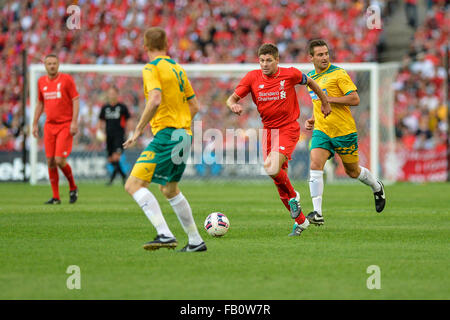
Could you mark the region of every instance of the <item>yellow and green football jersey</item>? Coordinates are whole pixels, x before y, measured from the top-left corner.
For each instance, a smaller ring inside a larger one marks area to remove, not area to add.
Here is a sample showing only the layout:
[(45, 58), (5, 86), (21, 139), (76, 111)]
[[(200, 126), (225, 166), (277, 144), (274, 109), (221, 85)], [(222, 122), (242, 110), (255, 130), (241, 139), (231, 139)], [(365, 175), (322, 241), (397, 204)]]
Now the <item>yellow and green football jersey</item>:
[(143, 73), (143, 87), (146, 100), (148, 100), (149, 93), (153, 90), (160, 90), (162, 94), (162, 98), (161, 103), (152, 119), (150, 123), (153, 135), (165, 128), (186, 129), (189, 134), (192, 135), (191, 128), (191, 115), (188, 103), (187, 101), (195, 97), (194, 91), (187, 77), (185, 70), (177, 63), (168, 56), (158, 56), (152, 61), (144, 66)]
[[(349, 106), (337, 104), (331, 104), (332, 112), (325, 119), (321, 111), (321, 101), (309, 86), (308, 88), (313, 104), (313, 109), (315, 121), (314, 129), (322, 131), (331, 138), (342, 136), (357, 132), (356, 125), (350, 110)], [(332, 97), (341, 97), (349, 94), (357, 90), (357, 88), (345, 70), (339, 67), (330, 64), (322, 73), (316, 73), (314, 70), (308, 73), (309, 77), (316, 81), (325, 94)]]

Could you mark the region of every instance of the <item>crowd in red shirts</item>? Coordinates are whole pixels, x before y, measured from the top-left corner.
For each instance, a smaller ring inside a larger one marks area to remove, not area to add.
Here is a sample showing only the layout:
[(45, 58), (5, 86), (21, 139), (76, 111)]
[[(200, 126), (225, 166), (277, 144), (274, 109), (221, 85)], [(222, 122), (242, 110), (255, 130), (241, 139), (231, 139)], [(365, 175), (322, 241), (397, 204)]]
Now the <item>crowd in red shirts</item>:
[[(14, 1), (8, 0), (0, 11), (0, 59), (4, 72), (0, 80), (0, 150), (21, 150), (21, 136), (19, 130), (21, 120), (22, 70), (21, 51), (27, 49), (27, 63), (41, 63), (44, 56), (51, 52), (59, 56), (61, 63), (88, 64), (141, 64), (148, 61), (142, 49), (142, 33), (149, 26), (163, 26), (168, 34), (170, 47), (169, 54), (179, 63), (257, 63), (256, 51), (260, 44), (266, 42), (275, 43), (280, 50), (281, 60), (286, 63), (309, 62), (306, 48), (308, 40), (315, 38), (325, 38), (333, 51), (333, 62), (368, 62), (377, 60), (377, 44), (380, 40), (380, 30), (367, 28), (367, 1), (361, 0), (324, 1), (315, 0), (305, 1), (242, 0), (238, 1), (204, 0), (185, 0), (125, 1), (117, 0), (77, 1), (81, 14), (80, 29), (69, 29), (65, 24), (70, 15), (65, 11), (73, 1), (48, 0), (28, 1)], [(90, 144), (94, 132), (99, 108), (104, 102), (104, 90), (111, 84), (118, 86), (121, 92), (121, 99), (137, 114), (143, 106), (142, 84), (138, 74), (133, 78), (83, 74), (75, 77), (80, 94), (80, 132), (74, 144), (94, 146)], [(252, 109), (242, 117), (229, 117), (224, 102), (236, 83), (220, 79), (203, 79), (193, 83), (204, 109), (197, 117), (205, 122), (204, 126), (220, 124), (225, 127), (255, 127), (259, 120), (256, 112)], [(424, 38), (440, 36), (434, 42), (441, 45), (443, 37), (448, 36), (448, 11), (440, 9), (435, 14), (435, 19), (418, 29), (414, 49), (429, 43)], [(410, 68), (415, 61), (404, 61), (409, 66), (401, 72), (398, 78), (397, 103), (408, 93), (410, 80), (403, 80), (406, 73), (417, 74)], [(424, 55), (428, 57), (442, 55), (438, 45), (434, 53), (429, 45)], [(440, 92), (441, 85), (435, 84), (434, 92)], [(399, 115), (403, 120), (413, 112)], [(384, 11), (387, 1), (379, 1)], [(311, 105), (306, 96), (305, 103)]]
[(445, 100), (445, 83), (448, 70), (445, 70), (446, 50), (448, 52), (450, 44), (450, 6), (444, 1), (436, 1), (430, 3), (424, 23), (417, 28), (410, 46), (408, 54), (404, 56), (395, 84), (395, 106), (396, 132), (399, 143), (409, 150), (415, 150), (432, 149), (436, 147), (445, 146), (447, 137), (448, 127), (447, 117), (448, 107)]

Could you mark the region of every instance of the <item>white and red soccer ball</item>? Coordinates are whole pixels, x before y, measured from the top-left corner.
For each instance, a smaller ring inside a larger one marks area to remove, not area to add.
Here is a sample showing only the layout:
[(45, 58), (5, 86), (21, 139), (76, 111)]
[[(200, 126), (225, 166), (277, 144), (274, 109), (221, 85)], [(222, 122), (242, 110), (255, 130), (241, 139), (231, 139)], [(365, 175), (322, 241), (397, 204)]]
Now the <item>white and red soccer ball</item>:
[(207, 233), (212, 236), (216, 237), (220, 237), (226, 234), (229, 228), (230, 224), (228, 219), (223, 213), (219, 212), (214, 212), (210, 214), (209, 214), (204, 223), (204, 227)]

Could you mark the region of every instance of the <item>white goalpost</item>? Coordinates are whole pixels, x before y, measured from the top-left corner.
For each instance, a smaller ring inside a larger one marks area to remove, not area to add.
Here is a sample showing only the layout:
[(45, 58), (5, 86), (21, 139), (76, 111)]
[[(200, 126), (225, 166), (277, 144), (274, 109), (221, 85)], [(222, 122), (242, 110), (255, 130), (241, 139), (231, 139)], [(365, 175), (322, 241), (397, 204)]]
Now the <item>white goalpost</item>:
[[(332, 63), (343, 68), (353, 77), (359, 91), (361, 100), (361, 110), (355, 109), (354, 117), (357, 124), (358, 133), (362, 132), (365, 139), (359, 143), (370, 144), (366, 147), (370, 150), (367, 162), (372, 173), (377, 177), (381, 176), (386, 180), (393, 180), (383, 161), (388, 158), (388, 154), (395, 152), (394, 116), (393, 111), (394, 105), (394, 91), (392, 87), (398, 67), (398, 63)], [(220, 79), (221, 83), (233, 81), (234, 85), (248, 71), (260, 68), (259, 64), (187, 64), (183, 66), (197, 93), (199, 86), (203, 85), (213, 86), (215, 94), (221, 96), (220, 89), (215, 84), (216, 79)], [(87, 65), (61, 64), (58, 71), (78, 76), (77, 88), (88, 94), (90, 89), (89, 84), (82, 78), (87, 74), (93, 74), (102, 77), (129, 77), (142, 83), (141, 78), (143, 65)], [(30, 105), (28, 116), (30, 133), (38, 95), (37, 90), (37, 82), (39, 77), (46, 74), (43, 64), (32, 64), (29, 68), (29, 83)], [(39, 148), (37, 139), (30, 135), (29, 140), (30, 182), (33, 186), (39, 181), (37, 171)], [(312, 69), (312, 64), (279, 64), (284, 67), (293, 66), (306, 73)], [(203, 103), (206, 108), (205, 115), (207, 118), (208, 108), (214, 98), (208, 97), (207, 101)], [(210, 93), (211, 89), (197, 95), (201, 104), (202, 104), (202, 97)], [(302, 115), (312, 111), (304, 107), (301, 100), (300, 104)], [(225, 100), (221, 101), (213, 101), (214, 104), (222, 104), (225, 109)], [(379, 123), (382, 115), (383, 123)], [(143, 105), (144, 101), (138, 102)]]

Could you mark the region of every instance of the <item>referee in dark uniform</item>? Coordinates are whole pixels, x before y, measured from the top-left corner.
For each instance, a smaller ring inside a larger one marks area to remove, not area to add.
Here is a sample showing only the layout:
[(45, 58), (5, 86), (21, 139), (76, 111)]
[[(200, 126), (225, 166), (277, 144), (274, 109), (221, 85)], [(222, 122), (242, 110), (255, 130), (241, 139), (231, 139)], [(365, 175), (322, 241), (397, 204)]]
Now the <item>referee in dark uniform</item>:
[(119, 163), (120, 157), (123, 151), (123, 144), (125, 140), (125, 130), (127, 122), (130, 116), (127, 106), (122, 103), (118, 102), (118, 89), (113, 86), (108, 90), (107, 95), (108, 103), (103, 106), (100, 112), (99, 121), (100, 128), (104, 129), (106, 124), (106, 142), (107, 146), (108, 160), (112, 165), (114, 169), (109, 180), (108, 185), (112, 184), (118, 172), (121, 176), (124, 184), (126, 180), (126, 175), (121, 168)]

